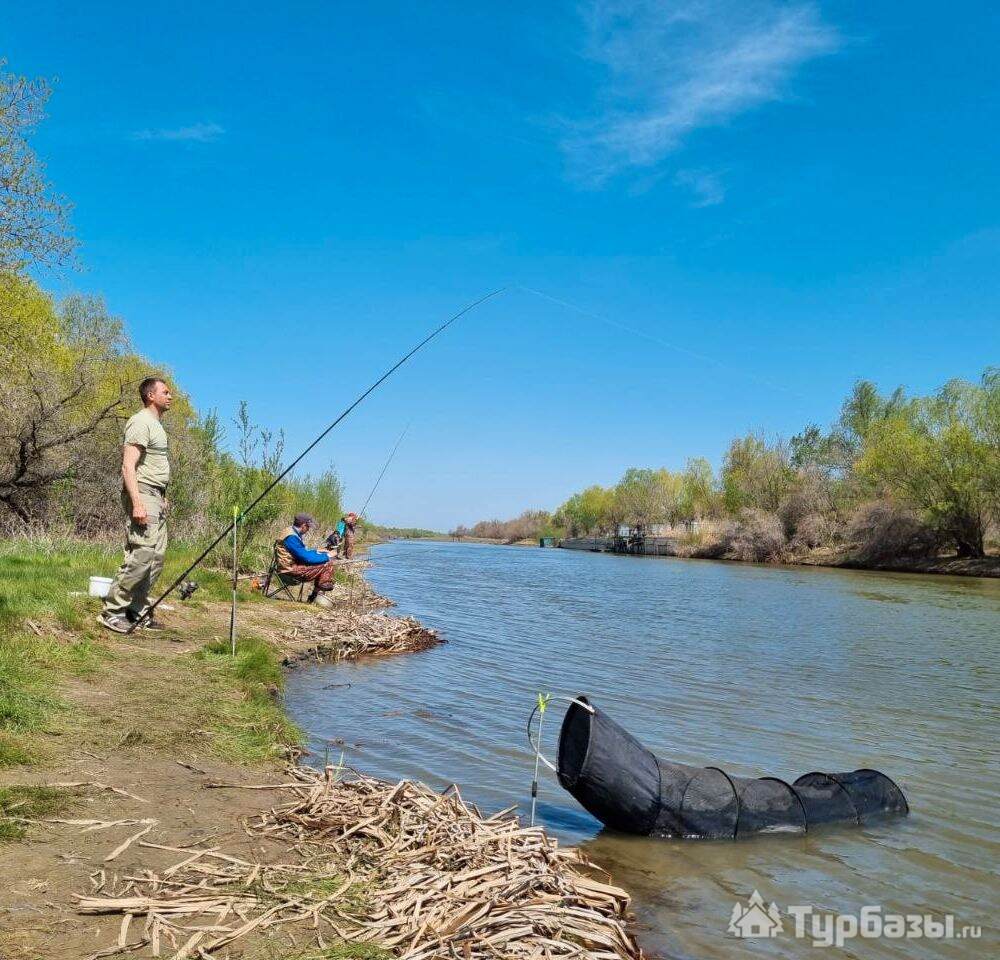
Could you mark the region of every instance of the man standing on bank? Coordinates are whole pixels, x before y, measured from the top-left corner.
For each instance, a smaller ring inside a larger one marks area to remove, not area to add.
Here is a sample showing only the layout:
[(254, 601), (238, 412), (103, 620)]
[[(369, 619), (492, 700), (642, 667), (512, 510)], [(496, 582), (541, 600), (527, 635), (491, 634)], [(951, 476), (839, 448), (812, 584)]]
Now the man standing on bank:
[[(162, 570), (167, 543), (166, 513), (167, 509), (166, 491), (170, 476), (167, 435), (161, 422), (162, 415), (171, 407), (172, 395), (165, 381), (158, 377), (148, 377), (140, 383), (139, 391), (144, 407), (126, 421), (122, 460), (122, 503), (126, 519), (125, 557), (105, 600), (99, 622), (114, 632), (127, 633), (132, 623), (142, 615), (148, 606), (148, 596)], [(151, 617), (142, 624), (146, 630), (164, 629), (162, 623)]]

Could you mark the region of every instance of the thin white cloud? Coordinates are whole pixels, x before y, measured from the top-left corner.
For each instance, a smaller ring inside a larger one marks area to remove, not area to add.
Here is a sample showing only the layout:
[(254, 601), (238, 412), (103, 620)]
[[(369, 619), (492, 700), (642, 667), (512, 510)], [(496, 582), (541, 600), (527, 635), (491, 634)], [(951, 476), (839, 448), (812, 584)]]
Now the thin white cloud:
[(790, 81), (797, 68), (811, 59), (836, 51), (842, 43), (838, 31), (823, 19), (817, 4), (803, 0), (781, 3), (771, 0), (594, 0), (583, 10), (587, 32), (587, 56), (600, 66), (604, 74), (599, 104), (588, 121), (578, 124), (563, 144), (573, 175), (597, 185), (625, 169), (654, 167), (681, 146), (688, 135), (701, 128), (720, 125), (741, 114), (790, 97)]
[(683, 169), (678, 171), (674, 177), (674, 185), (688, 189), (693, 195), (692, 205), (696, 207), (705, 207), (719, 205), (724, 201), (726, 194), (726, 188), (719, 174), (712, 171), (689, 169)]
[(207, 123), (203, 122), (177, 128), (155, 129), (146, 129), (133, 133), (132, 139), (142, 141), (190, 142), (207, 143), (219, 140), (226, 132), (223, 127), (215, 123)]

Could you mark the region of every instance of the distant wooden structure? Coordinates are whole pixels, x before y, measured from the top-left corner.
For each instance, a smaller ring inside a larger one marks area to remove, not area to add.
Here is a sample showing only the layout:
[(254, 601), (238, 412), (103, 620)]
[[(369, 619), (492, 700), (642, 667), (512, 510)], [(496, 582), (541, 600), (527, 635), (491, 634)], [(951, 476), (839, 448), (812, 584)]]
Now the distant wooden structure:
[(693, 531), (698, 522), (694, 521), (675, 526), (668, 524), (650, 524), (620, 525), (613, 541), (612, 552), (626, 554), (653, 556), (671, 556), (676, 555), (677, 544), (683, 536)]
[(613, 536), (566, 538), (558, 542), (558, 546), (568, 549), (650, 556), (676, 556), (678, 544), (682, 538), (698, 531), (702, 523), (696, 520), (673, 525), (667, 524), (619, 524)]

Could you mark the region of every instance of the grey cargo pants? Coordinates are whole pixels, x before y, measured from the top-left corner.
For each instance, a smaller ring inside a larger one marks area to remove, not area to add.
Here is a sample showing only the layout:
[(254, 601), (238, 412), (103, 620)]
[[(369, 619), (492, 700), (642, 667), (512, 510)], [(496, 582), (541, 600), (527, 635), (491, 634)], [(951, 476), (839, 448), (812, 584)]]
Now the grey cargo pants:
[(125, 556), (103, 605), (104, 615), (125, 615), (127, 610), (138, 616), (148, 605), (148, 597), (162, 570), (167, 544), (167, 533), (164, 491), (140, 482), (139, 491), (147, 512), (147, 525), (139, 526), (132, 517), (131, 501), (126, 491), (122, 490), (122, 503), (126, 518)]

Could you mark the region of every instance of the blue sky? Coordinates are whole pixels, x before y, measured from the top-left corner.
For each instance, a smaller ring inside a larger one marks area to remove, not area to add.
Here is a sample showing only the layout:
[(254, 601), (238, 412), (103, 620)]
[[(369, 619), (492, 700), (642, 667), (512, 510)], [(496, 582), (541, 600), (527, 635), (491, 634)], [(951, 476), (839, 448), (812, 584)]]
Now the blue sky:
[(389, 364), (442, 319), (497, 285), (514, 287), (457, 325), (353, 414), (307, 462), (311, 470), (335, 463), (354, 505), (363, 500), (401, 428), (413, 424), (370, 509), (378, 521), (439, 527), (556, 504), (585, 483), (612, 483), (628, 465), (681, 467), (689, 455), (719, 460), (730, 437), (748, 430), (789, 435), (810, 421), (828, 423), (856, 377), (922, 392), (1000, 361), (1000, 247), (998, 22), (992, 3), (693, 1), (685, 2), (432, 4), (272, 3), (22, 4), (5, 15), (2, 50), (11, 71), (58, 78), (47, 120), (33, 140), (57, 188), (73, 200), (84, 271), (41, 278), (52, 290), (101, 293), (145, 354), (168, 365), (199, 407), (230, 417), (242, 398), (262, 424), (285, 428), (289, 451), (303, 446)]

